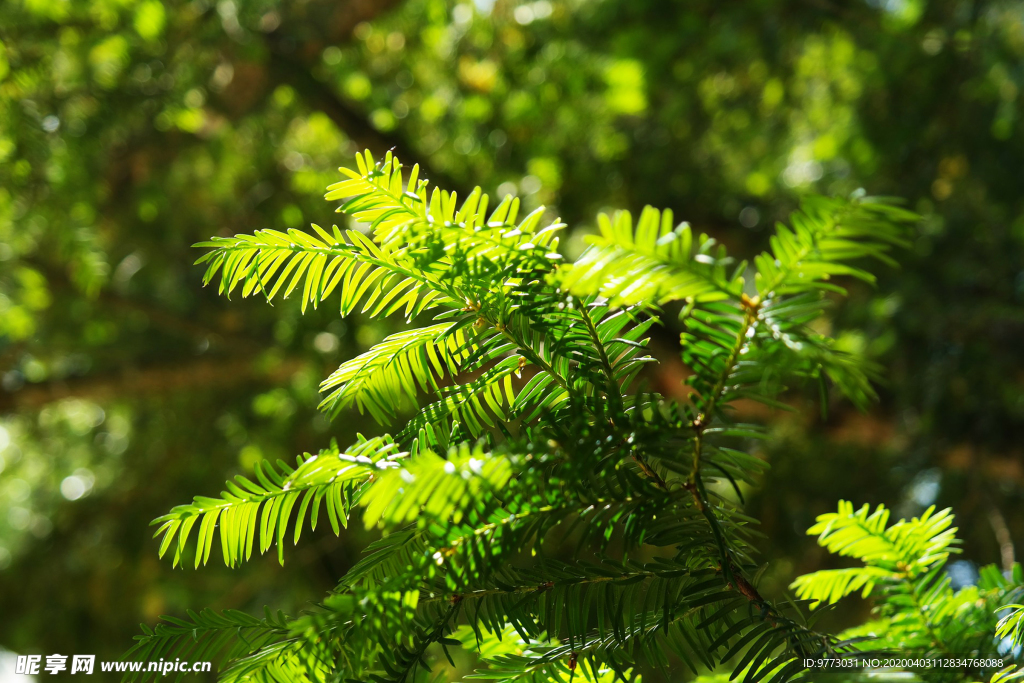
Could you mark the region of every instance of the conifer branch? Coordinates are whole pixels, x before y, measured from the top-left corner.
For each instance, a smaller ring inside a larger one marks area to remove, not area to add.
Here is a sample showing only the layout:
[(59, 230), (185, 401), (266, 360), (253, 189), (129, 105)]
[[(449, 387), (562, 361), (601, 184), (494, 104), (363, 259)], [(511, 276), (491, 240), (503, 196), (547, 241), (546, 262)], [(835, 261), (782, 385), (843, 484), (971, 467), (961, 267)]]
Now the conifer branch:
[(587, 309), (587, 304), (577, 296), (575, 302), (593, 343), (600, 357), (601, 365), (608, 383), (607, 395), (612, 404), (613, 413), (617, 415), (622, 411), (622, 399), (620, 389), (604, 344)]
[[(867, 505), (857, 510), (849, 503), (841, 500), (837, 512), (822, 515), (808, 533), (819, 535), (818, 542), (832, 552), (860, 560), (860, 566), (836, 570), (823, 570), (799, 577), (791, 584), (800, 598), (812, 600), (811, 607), (833, 603), (856, 591), (873, 600), (875, 617), (870, 626), (872, 639), (865, 644), (880, 651), (893, 651), (907, 657), (961, 657), (970, 652), (970, 658), (984, 659), (1011, 661), (1019, 658), (1002, 650), (999, 639), (1009, 634), (1004, 621), (997, 622), (997, 614), (1006, 602), (1024, 593), (1024, 573), (1017, 564), (1007, 577), (994, 564), (980, 568), (977, 583), (954, 591), (944, 565), (958, 543), (950, 511), (930, 508), (916, 518), (889, 524), (889, 511), (880, 505), (873, 513)], [(964, 674), (970, 674), (973, 681), (981, 678), (981, 668), (968, 664)], [(866, 634), (856, 627), (839, 636), (855, 640)]]
[[(176, 564), (197, 526), (196, 565), (208, 559), (217, 531), (229, 566), (277, 542), (279, 554), (293, 514), (296, 543), (307, 516), (314, 525), (323, 501), (336, 534), (360, 506), (364, 525), (385, 532), (320, 605), (297, 618), (274, 622), (257, 640), (228, 649), (223, 681), (342, 679), (424, 683), (435, 651), (463, 644), (449, 635), (467, 627), (477, 636), (515, 631), (521, 651), (487, 658), (478, 676), (530, 683), (560, 682), (587, 670), (601, 683), (630, 677), (639, 655), (665, 667), (671, 655), (695, 671), (728, 663), (747, 680), (784, 683), (801, 674), (803, 658), (852, 651), (852, 642), (820, 634), (761, 594), (745, 571), (755, 564), (750, 518), (711, 484), (754, 485), (765, 464), (725, 439), (760, 436), (757, 426), (734, 424), (725, 409), (742, 398), (778, 407), (782, 379), (828, 376), (857, 402), (871, 397), (870, 372), (809, 327), (822, 313), (822, 290), (839, 291), (829, 278), (842, 275), (871, 279), (850, 259), (887, 257), (910, 215), (878, 199), (809, 200), (772, 241), (772, 252), (754, 259), (757, 296), (747, 297), (747, 264), (733, 262), (716, 242), (648, 206), (635, 225), (627, 212), (600, 218), (601, 233), (576, 263), (564, 265), (557, 249), (558, 220), (542, 226), (542, 209), (519, 218), (519, 201), (508, 196), (493, 208), (478, 187), (463, 200), (420, 179), (418, 166), (406, 173), (391, 153), (378, 163), (367, 152), (326, 195), (363, 228), (259, 233), (204, 242), (207, 283), (219, 277), (221, 292), (274, 297), (300, 291), (303, 310), (338, 293), (341, 314), (431, 316), (433, 321), (393, 335), (338, 368), (323, 384), (323, 408), (335, 415), (353, 407), (396, 429), (398, 434), (300, 457), (296, 466), (257, 467), (257, 482), (238, 478), (219, 499), (199, 497), (158, 520), (162, 555), (174, 544)], [(948, 526), (941, 515), (886, 536), (877, 518), (843, 508), (823, 532), (823, 541), (873, 560), (895, 552), (907, 566), (824, 574), (801, 581), (797, 593), (817, 603), (883, 584), (928, 600), (946, 590), (933, 569), (950, 552)], [(693, 399), (685, 404), (628, 390), (650, 357), (643, 352), (661, 304), (686, 300), (680, 352), (692, 371)], [(544, 550), (556, 538), (578, 541), (576, 560), (557, 563)], [(184, 642), (185, 632), (166, 633), (153, 648)], [(520, 387), (514, 380), (528, 365), (535, 369)], [(635, 552), (658, 560), (632, 562)]]

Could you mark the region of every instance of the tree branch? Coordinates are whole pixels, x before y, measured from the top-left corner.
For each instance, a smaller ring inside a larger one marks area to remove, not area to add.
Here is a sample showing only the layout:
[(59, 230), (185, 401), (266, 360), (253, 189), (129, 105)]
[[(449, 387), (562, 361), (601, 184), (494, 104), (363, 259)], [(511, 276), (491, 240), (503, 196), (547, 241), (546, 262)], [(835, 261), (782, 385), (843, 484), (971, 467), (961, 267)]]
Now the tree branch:
[(29, 384), (16, 391), (0, 393), (0, 414), (23, 410), (37, 409), (51, 402), (69, 398), (85, 398), (102, 401), (160, 395), (201, 388), (220, 389), (256, 381), (276, 384), (286, 380), (303, 366), (305, 361), (300, 358), (285, 359), (269, 370), (259, 369), (256, 355), (238, 358), (203, 358), (172, 364), (135, 369), (127, 368), (107, 374)]
[[(309, 45), (297, 46), (279, 29), (266, 35), (265, 42), (269, 52), (268, 69), (272, 85), (287, 85), (293, 88), (308, 105), (324, 113), (360, 148), (367, 148), (379, 156), (392, 149), (407, 165), (419, 164), (422, 178), (428, 178), (437, 186), (466, 196), (469, 189), (462, 183), (430, 166), (403, 136), (378, 130), (369, 123), (364, 115), (359, 113), (334, 92), (330, 85), (319, 80), (314, 75), (314, 68), (320, 51), (308, 49)], [(313, 57), (305, 56), (312, 51)]]

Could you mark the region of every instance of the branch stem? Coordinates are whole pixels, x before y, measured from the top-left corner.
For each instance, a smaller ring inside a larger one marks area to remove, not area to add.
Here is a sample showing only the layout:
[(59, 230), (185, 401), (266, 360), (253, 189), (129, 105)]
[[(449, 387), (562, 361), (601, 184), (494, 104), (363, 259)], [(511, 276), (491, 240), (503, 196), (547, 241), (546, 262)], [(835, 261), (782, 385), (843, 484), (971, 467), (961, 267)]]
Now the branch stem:
[(581, 316), (595, 346), (598, 351), (604, 373), (608, 382), (606, 394), (611, 402), (615, 414), (621, 413), (623, 405), (621, 391), (615, 378), (613, 369), (605, 347), (601, 340), (595, 325), (589, 313), (586, 303), (577, 297), (575, 301)]

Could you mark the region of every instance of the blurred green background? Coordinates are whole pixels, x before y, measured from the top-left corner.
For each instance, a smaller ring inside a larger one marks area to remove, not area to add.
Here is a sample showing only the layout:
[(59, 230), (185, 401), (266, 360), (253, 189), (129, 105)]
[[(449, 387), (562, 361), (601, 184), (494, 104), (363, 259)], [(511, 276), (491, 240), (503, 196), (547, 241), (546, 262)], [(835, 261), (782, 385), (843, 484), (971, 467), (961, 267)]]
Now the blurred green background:
[[(322, 528), (276, 562), (275, 552), (231, 572), (213, 562), (198, 572), (159, 561), (148, 521), (197, 494), (211, 495), (262, 458), (283, 458), (380, 429), (355, 412), (330, 422), (316, 412), (318, 382), (333, 368), (396, 329), (392, 324), (341, 318), (328, 306), (301, 316), (295, 301), (225, 300), (203, 286), (192, 243), (216, 235), (344, 220), (321, 197), (357, 149), (395, 150), (444, 188), (518, 194), (529, 208), (544, 203), (573, 227), (563, 249), (576, 255), (599, 209), (664, 206), (743, 256), (764, 248), (770, 230), (806, 193), (898, 195), (923, 216), (898, 271), (884, 269), (877, 288), (854, 286), (829, 323), (847, 348), (884, 366), (880, 404), (861, 414), (834, 396), (823, 418), (814, 392), (791, 394), (797, 413), (749, 413), (774, 425), (771, 441), (756, 447), (773, 468), (747, 502), (765, 532), (762, 593), (779, 598), (793, 576), (831, 562), (803, 531), (840, 498), (889, 505), (908, 516), (933, 503), (954, 507), (965, 543), (963, 559), (952, 567), (956, 584), (972, 582), (977, 563), (1010, 564), (1024, 531), (1024, 170), (1024, 2), (1012, 0), (535, 0), (290, 0), (8, 0), (0, 5), (0, 611), (0, 647), (20, 653), (121, 655), (142, 622), (204, 606), (262, 611), (263, 604), (293, 612), (331, 586), (371, 536), (355, 527), (338, 539)], [(679, 395), (685, 370), (670, 351), (678, 332), (669, 320), (655, 341), (664, 362), (648, 379), (662, 392)], [(834, 628), (864, 618), (868, 606), (854, 602), (831, 617)]]

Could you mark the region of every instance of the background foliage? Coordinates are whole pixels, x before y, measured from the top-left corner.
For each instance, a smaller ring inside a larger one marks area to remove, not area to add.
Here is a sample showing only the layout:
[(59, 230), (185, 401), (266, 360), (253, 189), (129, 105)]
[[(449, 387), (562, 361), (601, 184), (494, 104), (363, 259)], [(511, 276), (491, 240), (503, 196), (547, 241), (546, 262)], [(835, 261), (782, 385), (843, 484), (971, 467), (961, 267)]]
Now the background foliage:
[[(189, 244), (217, 235), (330, 222), (321, 194), (355, 148), (396, 149), (442, 186), (517, 193), (527, 209), (546, 203), (571, 224), (587, 226), (601, 207), (667, 206), (744, 257), (764, 248), (767, 228), (809, 191), (844, 194), (855, 188), (905, 197), (924, 217), (900, 272), (883, 273), (876, 289), (855, 285), (831, 322), (844, 347), (883, 364), (882, 403), (861, 414), (837, 400), (824, 420), (809, 397), (789, 396), (802, 411), (777, 417), (762, 454), (773, 466), (747, 505), (771, 540), (763, 591), (780, 592), (796, 574), (834, 564), (803, 532), (840, 499), (892, 505), (899, 516), (916, 515), (933, 502), (954, 507), (965, 553), (948, 568), (955, 585), (971, 584), (981, 563), (1013, 564), (1013, 540), (1023, 532), (1021, 433), (1024, 405), (1019, 341), (1024, 323), (1024, 211), (1020, 191), (1024, 137), (1018, 115), (1024, 81), (1024, 3), (977, 0), (670, 2), (633, 0), (446, 3), (433, 0), (276, 3), (271, 1), (169, 2), (19, 0), (0, 5), (0, 573), (0, 645), (21, 652), (91, 652), (115, 658), (141, 622), (197, 605), (256, 610), (314, 600), (355, 560), (352, 550), (370, 538), (355, 528), (340, 540), (321, 530), (282, 569), (270, 555), (237, 569), (176, 572), (157, 561), (145, 522), (265, 459), (316, 450), (333, 436), (346, 443), (365, 425), (353, 410), (331, 424), (316, 414), (318, 379), (395, 330), (377, 321), (338, 318), (332, 307), (300, 315), (297, 302), (224, 301), (202, 283)], [(663, 393), (681, 392), (682, 367), (666, 355), (655, 385)], [(859, 621), (867, 607), (854, 605), (829, 617), (838, 626)], [(579, 231), (562, 240), (568, 253), (580, 251)], [(656, 328), (669, 341), (680, 331)]]

